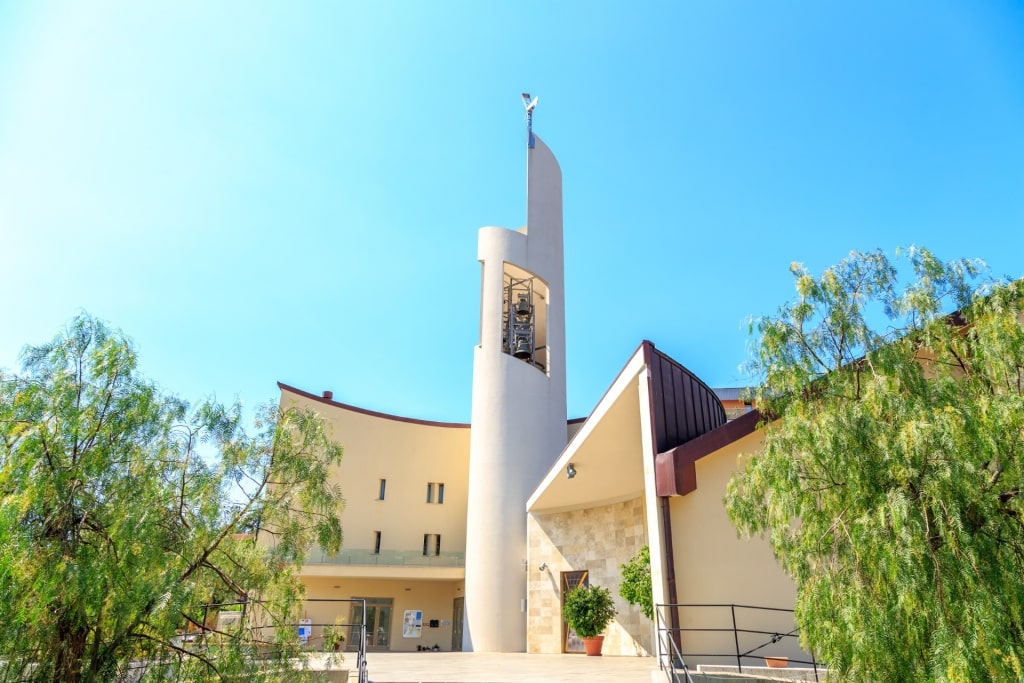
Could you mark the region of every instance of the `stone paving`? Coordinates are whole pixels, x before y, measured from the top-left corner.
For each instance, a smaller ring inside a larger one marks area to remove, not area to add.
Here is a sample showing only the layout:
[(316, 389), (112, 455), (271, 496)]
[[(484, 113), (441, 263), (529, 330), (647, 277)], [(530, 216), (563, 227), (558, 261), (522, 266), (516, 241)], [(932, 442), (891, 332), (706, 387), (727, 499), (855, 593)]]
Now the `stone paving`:
[[(656, 683), (667, 680), (653, 657), (616, 657), (612, 656), (590, 657), (572, 654), (551, 655), (516, 653), (508, 654), (434, 652), (414, 653), (367, 653), (369, 680), (373, 683), (573, 683), (577, 682), (598, 683)], [(345, 653), (345, 664), (354, 666), (355, 653)]]

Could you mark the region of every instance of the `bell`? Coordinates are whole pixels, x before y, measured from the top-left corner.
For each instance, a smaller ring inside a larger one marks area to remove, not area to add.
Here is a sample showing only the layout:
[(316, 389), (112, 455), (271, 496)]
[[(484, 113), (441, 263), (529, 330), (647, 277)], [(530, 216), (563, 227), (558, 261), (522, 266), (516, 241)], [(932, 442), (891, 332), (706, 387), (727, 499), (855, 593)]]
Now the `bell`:
[(516, 307), (516, 314), (519, 316), (525, 316), (529, 315), (531, 307), (528, 297), (520, 295)]
[(529, 339), (524, 336), (516, 339), (513, 355), (517, 358), (522, 359), (529, 359), (532, 355)]

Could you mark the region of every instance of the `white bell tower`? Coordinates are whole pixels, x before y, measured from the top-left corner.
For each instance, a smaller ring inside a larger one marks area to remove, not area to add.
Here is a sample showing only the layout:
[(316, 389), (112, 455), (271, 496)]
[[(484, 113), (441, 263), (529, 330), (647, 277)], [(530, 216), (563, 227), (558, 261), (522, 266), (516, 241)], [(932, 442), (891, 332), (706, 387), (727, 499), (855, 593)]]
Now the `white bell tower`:
[(514, 231), (494, 226), (479, 229), (478, 258), (482, 265), (481, 318), (480, 341), (474, 352), (466, 556), (464, 650), (487, 652), (523, 652), (526, 648), (526, 502), (567, 442), (564, 285), (561, 170), (553, 154), (532, 131), (532, 115), (538, 100), (523, 95), (527, 110), (527, 225)]

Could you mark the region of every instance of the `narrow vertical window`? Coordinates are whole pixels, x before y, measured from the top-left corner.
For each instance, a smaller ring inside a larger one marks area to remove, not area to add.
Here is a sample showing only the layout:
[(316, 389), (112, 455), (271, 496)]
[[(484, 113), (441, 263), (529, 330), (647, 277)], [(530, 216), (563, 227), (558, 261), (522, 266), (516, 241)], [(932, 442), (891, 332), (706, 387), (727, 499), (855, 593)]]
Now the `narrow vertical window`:
[(426, 490), (426, 503), (432, 503), (443, 504), (444, 500), (444, 484), (437, 482), (428, 482)]
[(373, 551), (375, 555), (379, 555), (381, 547), (381, 535), (382, 537), (381, 531), (375, 531), (374, 534), (374, 551)]
[(386, 479), (379, 479), (379, 493), (378, 500), (384, 500), (385, 496), (386, 488)]

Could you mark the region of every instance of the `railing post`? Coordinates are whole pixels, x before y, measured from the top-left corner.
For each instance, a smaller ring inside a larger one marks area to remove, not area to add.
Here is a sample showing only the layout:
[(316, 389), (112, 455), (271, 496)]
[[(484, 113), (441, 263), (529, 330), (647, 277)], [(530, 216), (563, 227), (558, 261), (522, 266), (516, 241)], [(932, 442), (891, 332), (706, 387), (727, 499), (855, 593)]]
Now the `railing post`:
[(367, 615), (366, 604), (366, 600), (362, 598), (362, 623), (360, 627), (360, 645), (357, 665), (359, 669), (358, 675), (359, 679), (359, 683), (368, 683), (368, 674), (366, 658), (367, 637), (366, 628), (366, 619)]
[(742, 664), (738, 640), (738, 634), (735, 610), (735, 604), (731, 604), (730, 607), (732, 617), (732, 621), (737, 662), (738, 666), (738, 672), (742, 674)]
[(200, 631), (202, 640), (205, 643), (207, 635), (206, 632), (209, 613), (209, 603), (204, 605), (204, 610), (203, 623)]
[(659, 653), (662, 667), (667, 671), (671, 671), (675, 666), (675, 648), (672, 647), (672, 639), (673, 635), (667, 625), (667, 619), (664, 613), (665, 610), (669, 609), (667, 605), (660, 605), (656, 613), (659, 648)]
[(681, 617), (678, 604), (673, 604), (668, 607), (671, 611), (669, 615), (668, 626), (670, 640), (677, 655), (682, 659), (682, 651), (683, 653), (682, 640)]

